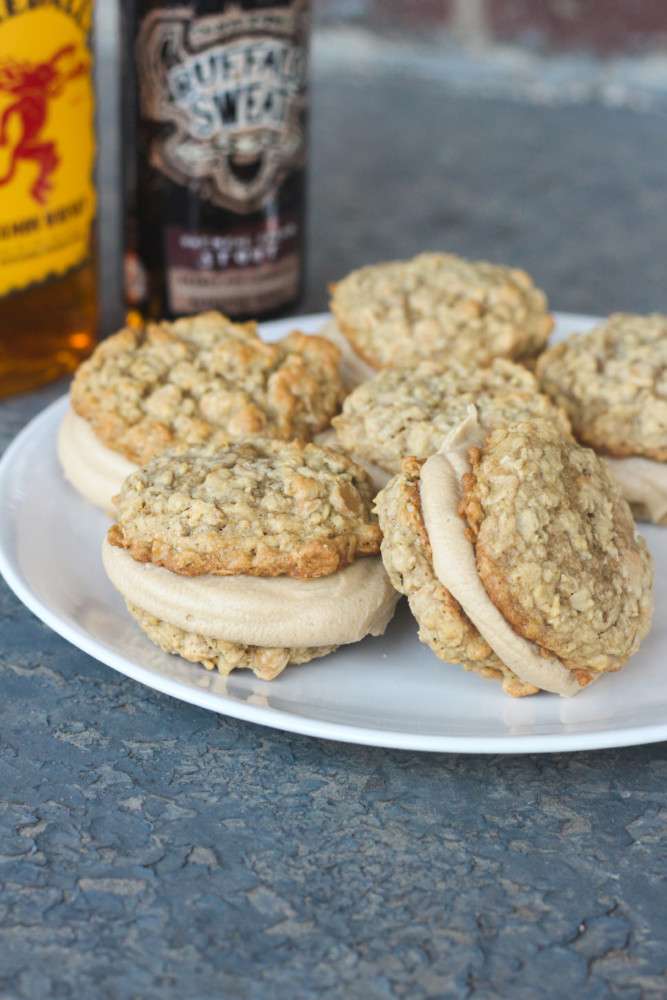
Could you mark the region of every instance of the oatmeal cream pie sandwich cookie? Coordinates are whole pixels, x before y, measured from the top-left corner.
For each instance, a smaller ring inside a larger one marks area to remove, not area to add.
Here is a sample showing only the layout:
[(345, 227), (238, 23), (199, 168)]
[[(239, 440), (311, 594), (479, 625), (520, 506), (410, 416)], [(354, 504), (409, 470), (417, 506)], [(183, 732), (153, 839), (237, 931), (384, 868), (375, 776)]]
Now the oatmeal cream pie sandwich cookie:
[(261, 340), (255, 323), (237, 324), (215, 311), (182, 319), (123, 329), (100, 343), (90, 358), (77, 371), (70, 391), (71, 406), (61, 425), (57, 449), (65, 475), (82, 495), (113, 515), (113, 500), (126, 476), (163, 449), (180, 442), (192, 445), (256, 435), (284, 440), (298, 437), (305, 441), (327, 428), (345, 395), (338, 368), (339, 350), (326, 339), (294, 331), (274, 344)]
[(574, 695), (606, 672), (619, 670), (650, 630), (653, 607), (653, 563), (627, 504), (605, 463), (544, 420), (521, 421), (496, 430), (484, 440), (472, 406), (468, 418), (453, 431), (437, 453), (425, 460), (404, 459), (401, 471), (375, 499), (383, 535), (382, 556), (392, 582), (407, 598), (419, 626), (419, 636), (442, 659), (501, 682), (505, 692), (518, 697), (544, 690), (566, 696)]
[(667, 524), (667, 316), (656, 314), (645, 316), (619, 313), (611, 316), (585, 334), (575, 334), (544, 352), (537, 362), (537, 373), (544, 391), (568, 411), (576, 438), (606, 457), (636, 517), (662, 525)]
[(380, 530), (372, 508), (372, 491), (364, 471), (345, 456), (317, 445), (258, 438), (248, 438), (224, 444), (180, 445), (159, 454), (125, 480), (119, 497), (116, 522), (109, 531), (102, 550), (105, 569), (141, 628), (162, 649), (226, 674), (235, 668), (248, 667), (261, 679), (274, 678), (289, 663), (302, 663), (370, 635), (381, 635), (392, 616), (399, 596), (392, 586), (379, 556)]
[(470, 261), (451, 254), (430, 252), (412, 258), (366, 266), (331, 285), (331, 309), (339, 329), (361, 359), (373, 369), (401, 366), (413, 366), (425, 359), (445, 360), (455, 358), (487, 365), (497, 356), (528, 363), (544, 349), (553, 324), (544, 293), (535, 286), (531, 277), (523, 270), (483, 261)]

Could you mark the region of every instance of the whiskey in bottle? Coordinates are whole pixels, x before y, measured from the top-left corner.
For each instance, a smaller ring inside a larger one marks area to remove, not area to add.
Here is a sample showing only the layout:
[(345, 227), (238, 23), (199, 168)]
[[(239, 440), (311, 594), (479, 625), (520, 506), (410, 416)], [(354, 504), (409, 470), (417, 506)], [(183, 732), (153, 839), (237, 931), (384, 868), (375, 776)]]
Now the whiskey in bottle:
[(127, 305), (155, 319), (217, 309), (233, 318), (268, 318), (295, 306), (301, 293), (304, 249), (309, 6), (304, 0), (235, 0), (192, 0), (188, 3), (165, 0), (135, 0), (125, 5), (125, 49), (129, 59), (124, 75), (126, 238), (125, 270)]
[(95, 211), (94, 166), (94, 107), (90, 47), (92, 0), (41, 0), (40, 4), (6, 0), (0, 6), (0, 396), (24, 391), (71, 372), (95, 346), (97, 322), (97, 293), (93, 246), (93, 223)]

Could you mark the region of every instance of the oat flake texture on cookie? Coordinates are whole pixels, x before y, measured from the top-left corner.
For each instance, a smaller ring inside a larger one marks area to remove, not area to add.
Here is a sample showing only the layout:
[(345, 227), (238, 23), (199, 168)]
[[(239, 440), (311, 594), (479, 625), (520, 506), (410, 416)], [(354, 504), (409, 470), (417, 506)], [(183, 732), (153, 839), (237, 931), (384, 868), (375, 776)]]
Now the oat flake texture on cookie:
[(365, 472), (343, 455), (316, 445), (257, 438), (219, 445), (211, 444), (190, 448), (184, 444), (161, 453), (126, 479), (118, 501), (118, 522), (110, 531), (112, 544), (127, 548), (135, 559), (165, 566), (173, 572), (194, 575), (201, 573), (270, 575), (325, 576), (361, 556), (379, 552), (380, 530), (372, 511), (372, 491)]
[(450, 432), (465, 418), (470, 405), (475, 404), (478, 419), (484, 430), (489, 431), (516, 420), (540, 417), (551, 421), (566, 436), (572, 432), (565, 412), (540, 391), (536, 376), (522, 365), (505, 359), (495, 359), (487, 368), (471, 360), (452, 359), (445, 362), (423, 361), (413, 368), (395, 368), (382, 370), (347, 396), (341, 412), (332, 422), (338, 441), (347, 453), (373, 463), (390, 472), (399, 472), (402, 458), (410, 455), (423, 458), (437, 451)]
[(182, 319), (126, 329), (104, 340), (78, 370), (70, 390), (73, 411), (89, 423), (102, 444), (140, 465), (171, 444), (231, 439), (256, 434), (285, 440), (296, 437), (306, 440), (327, 427), (345, 395), (338, 369), (339, 351), (329, 340), (295, 331), (276, 343), (262, 342), (255, 323), (235, 324), (219, 313), (207, 313)]
[(633, 654), (650, 629), (653, 606), (653, 565), (644, 540), (639, 536), (629, 508), (605, 463), (591, 451), (562, 436), (549, 422), (536, 420), (514, 423), (491, 434), (485, 442), (476, 425), (470, 437), (452, 435), (436, 455), (424, 462), (406, 458), (401, 472), (376, 499), (383, 534), (382, 555), (393, 583), (407, 598), (420, 626), (420, 636), (441, 658), (500, 681), (507, 692), (518, 697), (545, 689), (569, 696), (608, 672), (618, 670)]
[(615, 314), (585, 334), (576, 334), (543, 352), (537, 363), (537, 374), (544, 390), (568, 411), (577, 439), (605, 454), (620, 457), (640, 455), (662, 462), (667, 461), (667, 316)]
[(648, 315), (614, 314), (587, 333), (573, 336), (544, 352), (537, 361), (537, 371), (543, 390), (568, 411), (576, 437), (606, 457), (636, 518), (663, 525), (667, 524), (667, 341), (667, 316), (656, 314)]
[(498, 356), (526, 362), (544, 349), (553, 324), (544, 294), (525, 271), (483, 261), (471, 261), (446, 253), (423, 253), (411, 259), (370, 265), (353, 272), (331, 286), (331, 309), (342, 332), (360, 356), (375, 369), (399, 366), (412, 366), (427, 358), (446, 358), (470, 359), (485, 366)]

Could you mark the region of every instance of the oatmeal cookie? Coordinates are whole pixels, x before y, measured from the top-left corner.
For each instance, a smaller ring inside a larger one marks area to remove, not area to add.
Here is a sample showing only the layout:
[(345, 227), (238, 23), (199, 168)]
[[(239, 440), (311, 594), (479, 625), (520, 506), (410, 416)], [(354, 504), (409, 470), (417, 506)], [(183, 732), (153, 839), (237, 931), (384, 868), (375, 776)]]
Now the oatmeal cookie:
[(586, 334), (574, 334), (565, 341), (546, 350), (538, 360), (536, 370), (543, 389), (560, 405), (566, 407), (577, 439), (604, 454), (617, 457), (642, 456), (661, 462), (667, 461), (667, 316), (615, 314)]
[(338, 369), (339, 350), (328, 340), (294, 331), (277, 343), (262, 342), (255, 323), (237, 324), (215, 312), (123, 330), (103, 341), (77, 371), (71, 389), (71, 403), (75, 412), (89, 423), (102, 444), (140, 465), (175, 442), (196, 443), (257, 435), (287, 440), (296, 436), (309, 441), (313, 434), (327, 427), (345, 395)]
[(266, 647), (243, 644), (189, 632), (168, 623), (127, 602), (128, 610), (148, 637), (165, 652), (179, 655), (191, 662), (200, 663), (208, 670), (217, 668), (218, 672), (226, 676), (234, 669), (250, 669), (260, 680), (272, 680), (281, 673), (288, 664), (301, 664), (316, 658), (325, 656), (335, 651), (337, 646), (283, 648), (279, 647)]
[(559, 658), (569, 670), (617, 670), (637, 648), (651, 626), (652, 562), (644, 540), (638, 535), (632, 514), (606, 464), (592, 451), (564, 438), (547, 422), (524, 422), (493, 432), (482, 452), (471, 451), (472, 472), (463, 477), (462, 512), (466, 517), (474, 544), (480, 577), (490, 598), (516, 631)]
[(638, 534), (630, 510), (605, 463), (544, 420), (521, 421), (495, 431), (485, 441), (473, 413), (451, 434), (438, 452), (423, 462), (405, 458), (400, 475), (375, 499), (383, 532), (382, 555), (394, 586), (406, 595), (420, 626), (420, 636), (443, 660), (460, 662), (488, 677), (499, 677), (508, 693), (522, 696), (543, 689), (570, 696), (608, 671), (618, 670), (637, 649), (651, 626), (653, 567), (645, 542)]
[(399, 366), (412, 366), (426, 358), (450, 358), (469, 359), (487, 366), (495, 356), (521, 361), (533, 358), (543, 349), (553, 325), (544, 293), (536, 288), (530, 276), (522, 270), (486, 262), (474, 262), (446, 253), (423, 253), (412, 259), (383, 263), (361, 268), (331, 286), (331, 308), (343, 333), (361, 357), (375, 369)]
[(403, 456), (426, 457), (437, 451), (449, 432), (465, 418), (469, 404), (475, 404), (480, 424), (489, 431), (516, 420), (540, 417), (551, 420), (563, 435), (570, 435), (570, 425), (565, 413), (541, 393), (536, 377), (522, 365), (503, 359), (495, 359), (489, 367), (481, 367), (472, 361), (455, 359), (448, 362), (423, 361), (415, 368), (396, 368), (383, 370), (353, 391), (345, 400), (341, 414), (333, 418), (332, 423), (341, 446), (356, 458), (373, 463), (388, 471), (399, 472)]
[(178, 574), (193, 575), (202, 574), (316, 577), (328, 575), (359, 557), (379, 552), (380, 530), (371, 508), (373, 491), (366, 473), (346, 456), (316, 445), (249, 437), (236, 442), (195, 446), (181, 445), (161, 453), (126, 479), (117, 502), (118, 520), (107, 535), (111, 544), (128, 549), (134, 560), (154, 563)]

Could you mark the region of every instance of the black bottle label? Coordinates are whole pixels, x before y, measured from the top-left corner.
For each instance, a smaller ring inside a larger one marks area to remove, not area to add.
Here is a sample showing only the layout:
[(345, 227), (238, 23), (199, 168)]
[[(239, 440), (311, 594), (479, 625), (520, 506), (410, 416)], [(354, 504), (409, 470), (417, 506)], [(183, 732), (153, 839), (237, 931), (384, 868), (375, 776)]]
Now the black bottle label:
[(136, 40), (142, 117), (172, 126), (169, 130), (153, 139), (150, 155), (152, 165), (175, 182), (196, 189), (202, 199), (239, 214), (259, 211), (267, 196), (288, 174), (304, 164), (306, 148), (305, 125), (307, 70), (307, 21), (302, 3), (292, 7), (263, 10), (236, 10), (197, 18), (191, 8), (159, 9), (146, 16)]

